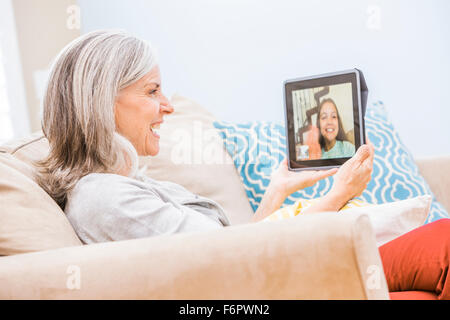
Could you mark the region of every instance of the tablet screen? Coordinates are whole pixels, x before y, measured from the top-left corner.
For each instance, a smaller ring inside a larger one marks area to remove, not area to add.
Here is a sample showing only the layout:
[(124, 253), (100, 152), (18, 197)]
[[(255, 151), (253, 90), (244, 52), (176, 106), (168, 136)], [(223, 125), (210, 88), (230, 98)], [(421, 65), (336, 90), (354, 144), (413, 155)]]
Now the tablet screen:
[(291, 165), (295, 168), (335, 166), (342, 164), (354, 155), (358, 147), (362, 144), (360, 120), (360, 114), (357, 75), (354, 72), (332, 76), (286, 82), (286, 90), (285, 94), (287, 118), (289, 157)]

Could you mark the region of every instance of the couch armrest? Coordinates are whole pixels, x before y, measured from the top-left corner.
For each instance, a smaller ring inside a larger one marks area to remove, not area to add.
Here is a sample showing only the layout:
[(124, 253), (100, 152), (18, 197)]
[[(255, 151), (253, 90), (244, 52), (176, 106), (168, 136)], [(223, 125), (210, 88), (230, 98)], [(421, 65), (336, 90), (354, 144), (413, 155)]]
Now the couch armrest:
[(388, 291), (380, 258), (368, 216), (357, 214), (319, 213), (282, 221), (258, 223), (229, 227), (214, 231), (113, 242), (59, 249), (0, 258), (0, 299), (368, 299), (388, 299)]
[(425, 179), (429, 185), (437, 200), (445, 207), (448, 212), (450, 212), (450, 155), (446, 156), (442, 156), (414, 159), (417, 165), (421, 174)]

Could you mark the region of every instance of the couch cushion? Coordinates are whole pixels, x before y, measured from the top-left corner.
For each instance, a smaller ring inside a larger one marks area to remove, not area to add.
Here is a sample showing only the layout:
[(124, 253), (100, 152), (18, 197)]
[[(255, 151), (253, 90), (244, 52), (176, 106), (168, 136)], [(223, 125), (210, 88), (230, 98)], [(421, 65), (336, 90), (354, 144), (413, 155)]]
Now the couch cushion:
[(249, 222), (253, 214), (238, 173), (230, 156), (225, 149), (221, 138), (212, 123), (217, 119), (203, 107), (196, 102), (176, 94), (170, 99), (175, 110), (173, 114), (165, 117), (165, 121), (160, 130), (160, 153), (154, 157), (140, 157), (141, 167), (147, 175), (157, 180), (174, 182), (180, 184), (190, 191), (218, 202), (224, 209), (232, 225)]
[[(431, 195), (433, 199), (430, 212), (425, 223), (449, 217), (447, 211), (436, 199), (425, 179), (421, 176), (412, 156), (401, 140), (393, 125), (388, 118), (387, 112), (382, 102), (376, 102), (368, 106), (365, 119), (367, 135), (375, 147), (374, 169), (373, 170), (372, 179), (363, 193), (361, 199), (373, 204), (379, 204), (408, 199), (422, 195)], [(219, 129), (227, 149), (232, 156), (240, 174), (253, 209), (256, 210), (269, 183), (271, 173), (279, 164), (286, 154), (285, 130), (283, 125), (269, 122), (259, 122), (235, 124), (222, 121), (218, 121), (213, 124)], [(296, 192), (289, 196), (285, 201), (286, 205), (294, 204), (299, 199), (312, 199), (324, 196), (330, 190), (333, 183), (333, 176), (320, 181), (313, 186)]]
[(8, 153), (12, 155), (17, 159), (22, 161), (17, 161), (16, 164), (19, 162), (23, 162), (29, 166), (20, 165), (16, 165), (16, 169), (20, 171), (29, 177), (35, 179), (33, 174), (35, 169), (34, 164), (35, 161), (43, 159), (47, 155), (48, 151), (48, 143), (47, 139), (43, 136), (42, 132), (36, 132), (26, 137), (18, 139), (12, 140), (0, 146), (0, 152)]
[(9, 255), (73, 246), (82, 245), (63, 212), (44, 190), (37, 185), (30, 177), (33, 171), (31, 167), (7, 153), (0, 152), (0, 199), (1, 203), (0, 214), (0, 255)]

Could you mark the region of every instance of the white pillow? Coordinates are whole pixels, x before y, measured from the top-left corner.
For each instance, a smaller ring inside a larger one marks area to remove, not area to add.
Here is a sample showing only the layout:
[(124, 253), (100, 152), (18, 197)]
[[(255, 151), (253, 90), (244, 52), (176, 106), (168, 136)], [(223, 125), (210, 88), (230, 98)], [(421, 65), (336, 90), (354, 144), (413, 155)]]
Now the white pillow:
[(367, 214), (372, 224), (376, 239), (377, 245), (379, 247), (388, 242), (414, 229), (423, 225), (430, 210), (432, 199), (430, 195), (423, 195), (415, 198), (393, 202), (382, 204), (353, 208), (341, 211), (342, 214), (352, 213), (363, 213)]

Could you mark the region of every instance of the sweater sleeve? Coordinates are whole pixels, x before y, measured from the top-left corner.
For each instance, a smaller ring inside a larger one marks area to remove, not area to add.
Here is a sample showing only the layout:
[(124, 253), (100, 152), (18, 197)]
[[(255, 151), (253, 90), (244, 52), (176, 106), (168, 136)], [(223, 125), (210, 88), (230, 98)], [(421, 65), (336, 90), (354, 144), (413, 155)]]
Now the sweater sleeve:
[(188, 205), (184, 205), (174, 202), (162, 200), (155, 191), (144, 187), (137, 181), (113, 175), (104, 175), (100, 178), (88, 177), (79, 182), (69, 197), (65, 210), (68, 218), (81, 240), (85, 243), (89, 243), (122, 240), (185, 232), (193, 232), (221, 228), (222, 226), (219, 222), (193, 209)]

